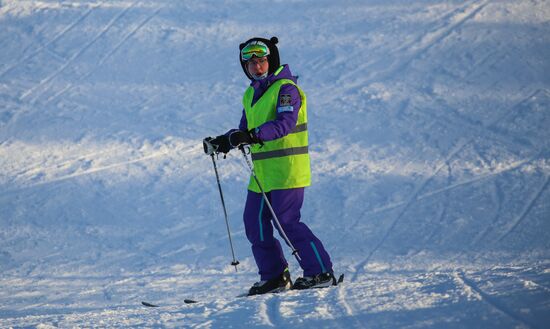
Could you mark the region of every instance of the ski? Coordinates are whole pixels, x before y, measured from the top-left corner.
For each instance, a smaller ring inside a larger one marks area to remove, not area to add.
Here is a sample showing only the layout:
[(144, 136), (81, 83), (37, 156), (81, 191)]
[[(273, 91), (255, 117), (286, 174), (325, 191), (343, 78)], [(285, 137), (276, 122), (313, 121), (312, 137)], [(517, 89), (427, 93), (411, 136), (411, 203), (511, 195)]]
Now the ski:
[[(161, 307), (161, 305), (151, 303), (144, 301), (143, 301), (140, 303), (144, 306), (154, 308)], [(187, 304), (199, 303), (198, 302), (198, 301), (190, 299), (184, 299), (184, 303)]]
[[(301, 291), (308, 290), (312, 290), (325, 288), (337, 286), (344, 282), (344, 274), (341, 274), (338, 279), (334, 281), (335, 283), (330, 286), (326, 287), (322, 287), (305, 289), (302, 290)], [(300, 291), (300, 290), (296, 289), (281, 289), (283, 290), (278, 290), (272, 291), (266, 294), (277, 294), (286, 292), (291, 291)], [(249, 297), (263, 295), (261, 294), (249, 295), (248, 293), (244, 293), (236, 296), (238, 298), (245, 297)]]
[(344, 274), (341, 274), (337, 281), (336, 285), (341, 285), (339, 284), (343, 283), (344, 279)]
[[(151, 303), (144, 301), (140, 303), (144, 306), (154, 308), (161, 307), (161, 305), (159, 305)], [(334, 285), (332, 286), (337, 286), (344, 282), (344, 274), (341, 274)], [(184, 299), (184, 303), (187, 304), (192, 304), (199, 303), (201, 302), (196, 300), (190, 299)], [(250, 295), (247, 293), (243, 293), (236, 296), (235, 297), (235, 298), (239, 298), (255, 296), (260, 296), (258, 295)], [(270, 293), (276, 294), (283, 293), (288, 291), (292, 291), (292, 289), (287, 289), (289, 290), (284, 290), (273, 292)], [(305, 289), (307, 290), (316, 289), (323, 289), (321, 288), (313, 288), (309, 289)], [(297, 291), (299, 290), (295, 290), (293, 291)]]

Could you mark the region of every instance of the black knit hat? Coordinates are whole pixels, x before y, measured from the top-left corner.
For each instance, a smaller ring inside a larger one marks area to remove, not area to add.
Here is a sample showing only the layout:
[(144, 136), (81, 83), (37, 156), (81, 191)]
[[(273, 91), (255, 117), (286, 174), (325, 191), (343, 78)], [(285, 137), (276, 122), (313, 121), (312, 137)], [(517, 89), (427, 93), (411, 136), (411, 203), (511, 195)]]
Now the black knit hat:
[(244, 47), (253, 41), (260, 41), (266, 44), (269, 49), (270, 53), (267, 57), (268, 57), (269, 68), (268, 69), (268, 75), (273, 73), (278, 69), (280, 65), (280, 61), (278, 49), (276, 45), (278, 42), (278, 37), (272, 37), (271, 39), (267, 39), (256, 37), (250, 39), (243, 43), (239, 44), (239, 59), (243, 70), (247, 77), (252, 80), (253, 78), (248, 72), (246, 68), (246, 62), (242, 60), (241, 56), (241, 52)]

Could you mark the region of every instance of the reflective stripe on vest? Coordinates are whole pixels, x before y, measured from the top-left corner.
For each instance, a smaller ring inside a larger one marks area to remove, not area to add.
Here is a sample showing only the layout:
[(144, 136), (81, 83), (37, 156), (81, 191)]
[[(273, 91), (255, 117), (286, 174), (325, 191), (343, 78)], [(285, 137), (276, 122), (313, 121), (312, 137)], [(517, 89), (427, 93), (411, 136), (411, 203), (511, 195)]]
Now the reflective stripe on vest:
[(303, 154), (307, 154), (308, 152), (308, 146), (303, 146), (305, 147), (299, 147), (287, 148), (278, 150), (263, 152), (255, 153), (251, 154), (251, 157), (253, 161), (262, 160), (286, 156)]

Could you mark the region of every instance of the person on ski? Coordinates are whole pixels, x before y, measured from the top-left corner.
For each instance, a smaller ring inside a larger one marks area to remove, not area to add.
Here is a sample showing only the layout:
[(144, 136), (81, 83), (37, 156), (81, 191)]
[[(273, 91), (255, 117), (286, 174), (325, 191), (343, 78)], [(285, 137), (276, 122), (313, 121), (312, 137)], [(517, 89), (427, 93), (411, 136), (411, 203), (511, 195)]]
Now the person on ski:
[(297, 86), (297, 77), (292, 75), (288, 65), (281, 65), (277, 46), (278, 40), (275, 36), (269, 39), (255, 37), (239, 45), (241, 66), (245, 74), (251, 81), (243, 96), (243, 112), (238, 129), (233, 129), (222, 135), (213, 138), (209, 137), (204, 140), (212, 145), (216, 153), (226, 153), (235, 148), (245, 145), (249, 145), (255, 173), (286, 235), (300, 256), (299, 264), (303, 270), (303, 275), (292, 284), (289, 269), (280, 244), (273, 234), (272, 216), (266, 205), (258, 185), (251, 176), (243, 217), (246, 235), (251, 244), (253, 255), (259, 270), (260, 280), (250, 288), (249, 295), (261, 294), (289, 289), (303, 289), (325, 287), (336, 284), (330, 257), (322, 243), (302, 221), (300, 212), (304, 199), (304, 188), (311, 184), (310, 161), (308, 150), (308, 135), (306, 94)]

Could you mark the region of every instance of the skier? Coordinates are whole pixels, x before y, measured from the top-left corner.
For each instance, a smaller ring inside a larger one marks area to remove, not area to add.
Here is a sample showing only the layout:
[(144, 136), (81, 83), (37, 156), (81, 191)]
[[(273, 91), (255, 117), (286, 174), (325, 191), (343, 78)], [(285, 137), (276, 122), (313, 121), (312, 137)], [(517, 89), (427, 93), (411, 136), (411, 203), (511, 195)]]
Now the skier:
[(249, 290), (249, 295), (261, 294), (289, 289), (302, 289), (326, 287), (336, 284), (330, 258), (322, 243), (302, 221), (300, 211), (304, 198), (304, 188), (310, 185), (310, 159), (308, 154), (307, 107), (305, 94), (297, 85), (297, 77), (293, 77), (287, 64), (281, 66), (277, 47), (278, 39), (274, 37), (267, 39), (255, 37), (240, 45), (240, 62), (244, 72), (251, 82), (243, 97), (243, 112), (238, 129), (233, 129), (215, 138), (208, 137), (204, 141), (209, 143), (216, 149), (216, 153), (226, 153), (235, 148), (245, 145), (249, 145), (256, 175), (285, 233), (298, 252), (304, 276), (299, 278), (292, 284), (288, 265), (279, 242), (273, 235), (272, 217), (266, 206), (258, 184), (251, 177), (243, 216), (246, 234), (251, 244), (253, 255), (259, 270), (260, 278)]

